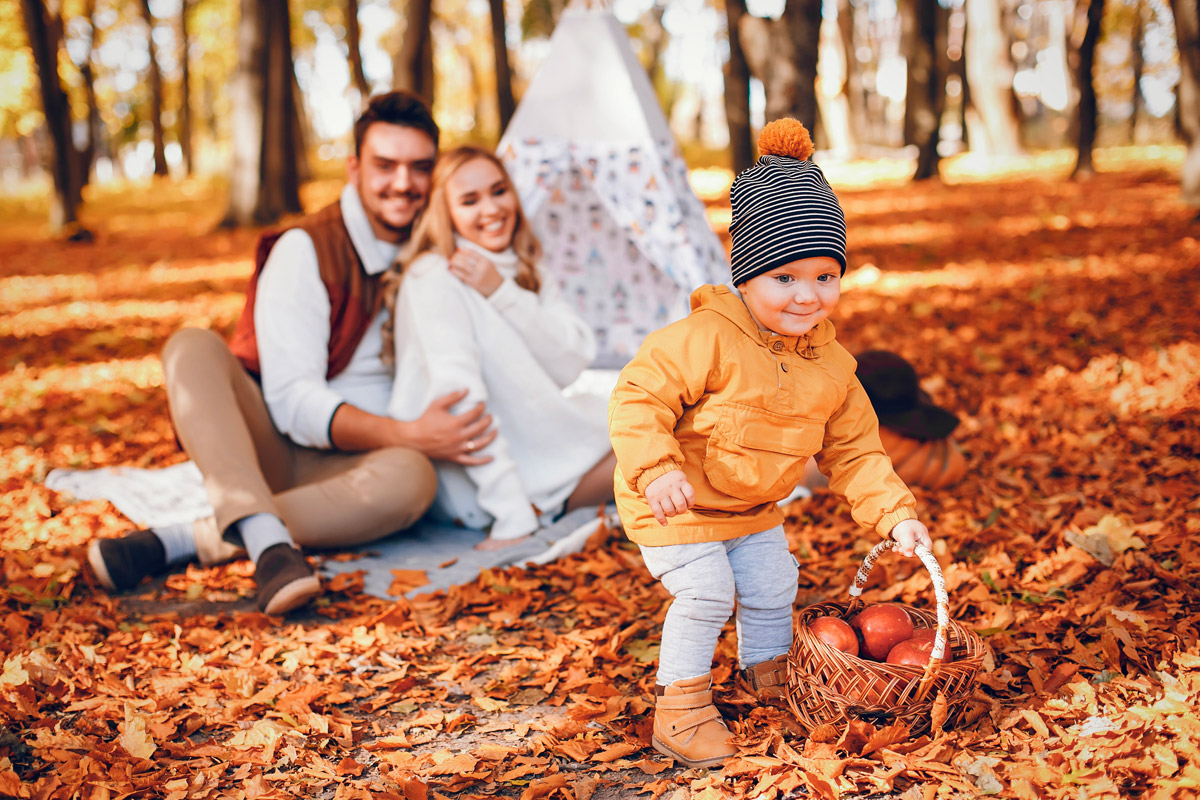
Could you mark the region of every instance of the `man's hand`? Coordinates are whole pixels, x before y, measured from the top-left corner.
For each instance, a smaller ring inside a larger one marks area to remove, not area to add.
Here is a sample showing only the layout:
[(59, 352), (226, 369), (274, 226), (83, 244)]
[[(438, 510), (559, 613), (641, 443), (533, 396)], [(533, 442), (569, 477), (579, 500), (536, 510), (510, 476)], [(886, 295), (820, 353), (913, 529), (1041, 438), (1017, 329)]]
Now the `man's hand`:
[(695, 504), (695, 493), (682, 470), (673, 470), (651, 481), (646, 487), (644, 495), (656, 519), (662, 526), (666, 526), (668, 518), (684, 512)]
[(484, 404), (480, 403), (460, 414), (453, 414), (449, 409), (467, 395), (467, 389), (462, 389), (436, 398), (418, 419), (403, 424), (402, 432), (403, 444), (419, 451), (434, 460), (449, 461), (465, 465), (477, 465), (491, 462), (492, 456), (474, 455), (491, 443), (499, 433), (492, 426), (492, 418), (486, 411)]
[(895, 526), (890, 533), (891, 538), (899, 545), (899, 550), (904, 556), (911, 557), (915, 555), (915, 547), (918, 543), (931, 550), (933, 545), (926, 526), (917, 519), (908, 519), (902, 521)]
[(491, 261), (478, 253), (469, 250), (459, 249), (451, 257), (448, 262), (450, 272), (467, 285), (475, 289), (485, 297), (489, 297), (499, 288), (503, 281), (501, 276)]

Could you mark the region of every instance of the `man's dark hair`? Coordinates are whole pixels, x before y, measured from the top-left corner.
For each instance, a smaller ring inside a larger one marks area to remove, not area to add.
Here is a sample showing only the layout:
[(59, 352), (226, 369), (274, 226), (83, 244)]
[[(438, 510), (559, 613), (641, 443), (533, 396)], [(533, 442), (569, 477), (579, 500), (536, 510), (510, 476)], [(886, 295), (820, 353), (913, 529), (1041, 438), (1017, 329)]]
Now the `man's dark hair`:
[(354, 127), (355, 143), (355, 154), (359, 156), (364, 137), (370, 125), (380, 122), (409, 127), (425, 133), (431, 138), (436, 148), (439, 140), (439, 129), (427, 106), (416, 94), (403, 90), (395, 90), (372, 98), (366, 108), (357, 120)]

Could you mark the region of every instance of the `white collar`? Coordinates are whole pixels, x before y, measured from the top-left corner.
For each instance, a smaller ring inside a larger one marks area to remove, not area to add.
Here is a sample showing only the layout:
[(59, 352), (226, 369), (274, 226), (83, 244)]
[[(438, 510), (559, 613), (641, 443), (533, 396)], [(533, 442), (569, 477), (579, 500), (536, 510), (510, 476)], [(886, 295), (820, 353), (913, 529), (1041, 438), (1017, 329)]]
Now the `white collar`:
[(490, 250), (468, 240), (460, 235), (455, 234), (455, 241), (456, 247), (474, 252), (487, 258), (497, 266), (517, 266), (518, 258), (512, 246), (500, 252)]
[(356, 187), (348, 182), (341, 193), (340, 202), (341, 213), (352, 243), (361, 260), (368, 275), (380, 274), (386, 271), (394, 261), (401, 245), (381, 240), (376, 237), (368, 219)]

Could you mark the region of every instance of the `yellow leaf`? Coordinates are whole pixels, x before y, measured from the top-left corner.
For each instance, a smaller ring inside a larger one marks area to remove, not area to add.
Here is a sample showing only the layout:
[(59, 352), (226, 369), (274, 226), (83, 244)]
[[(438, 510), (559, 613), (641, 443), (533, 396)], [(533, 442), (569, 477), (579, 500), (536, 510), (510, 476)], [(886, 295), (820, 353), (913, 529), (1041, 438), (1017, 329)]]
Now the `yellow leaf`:
[(432, 754), (434, 765), (424, 770), (430, 775), (460, 775), (473, 771), (478, 763), (477, 759), (467, 753), (450, 754), (446, 751), (442, 751)]
[(1021, 716), (1026, 720), (1037, 734), (1044, 739), (1050, 737), (1050, 732), (1043, 718), (1035, 711), (1031, 709), (1022, 709), (1020, 712)]
[(939, 692), (935, 698), (931, 710), (931, 729), (935, 732), (943, 730), (946, 721), (948, 717), (948, 702), (944, 693)]
[(118, 742), (131, 755), (137, 758), (149, 759), (158, 748), (146, 728), (147, 720), (146, 716), (134, 710), (131, 705), (125, 704), (125, 720), (122, 731), (118, 738)]
[(1102, 535), (1106, 538), (1114, 557), (1130, 549), (1145, 549), (1146, 542), (1135, 534), (1133, 526), (1123, 518), (1117, 515), (1107, 514), (1097, 524), (1084, 529), (1084, 536)]
[(373, 634), (369, 633), (365, 626), (358, 626), (353, 629), (351, 637), (351, 641), (355, 644), (365, 649), (375, 645), (376, 638)]
[(433, 727), (443, 723), (446, 717), (444, 713), (437, 709), (427, 709), (409, 723), (409, 727)]
[(485, 696), (478, 696), (471, 699), (475, 704), (484, 711), (490, 713), (506, 709), (508, 705), (507, 701), (499, 700)]
[(1121, 622), (1130, 622), (1143, 632), (1148, 630), (1148, 624), (1143, 616), (1135, 612), (1113, 607), (1109, 612), (1115, 619)]
[(270, 720), (258, 720), (251, 728), (235, 733), (225, 744), (230, 747), (240, 749), (249, 749), (261, 747), (271, 749), (279, 738), (286, 732), (286, 728), (277, 722)]
[(483, 760), (492, 761), (501, 761), (519, 752), (519, 748), (491, 743), (487, 743), (472, 751), (471, 755), (475, 756)]
[(1178, 692), (1168, 691), (1165, 695), (1151, 706), (1151, 709), (1157, 712), (1168, 715), (1177, 714), (1188, 714), (1192, 713), (1192, 709), (1186, 701), (1186, 697)]
[(0, 677), (0, 685), (8, 685), (15, 686), (29, 684), (29, 677), (28, 672), (24, 669), (22, 657), (18, 654), (9, 658), (5, 661), (3, 673)]

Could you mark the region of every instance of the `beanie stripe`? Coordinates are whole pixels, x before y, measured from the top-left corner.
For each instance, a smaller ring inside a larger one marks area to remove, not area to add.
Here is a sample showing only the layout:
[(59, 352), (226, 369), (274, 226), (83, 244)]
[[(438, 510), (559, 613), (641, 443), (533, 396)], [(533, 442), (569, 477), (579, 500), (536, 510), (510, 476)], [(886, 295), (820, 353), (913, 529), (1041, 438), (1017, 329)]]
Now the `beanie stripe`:
[(835, 195), (818, 166), (810, 162), (786, 156), (766, 155), (738, 176), (731, 189), (732, 223), (729, 230), (732, 240), (732, 278), (735, 285), (782, 265), (808, 257), (824, 256), (838, 260), (844, 274), (846, 266), (846, 228), (844, 215)]

